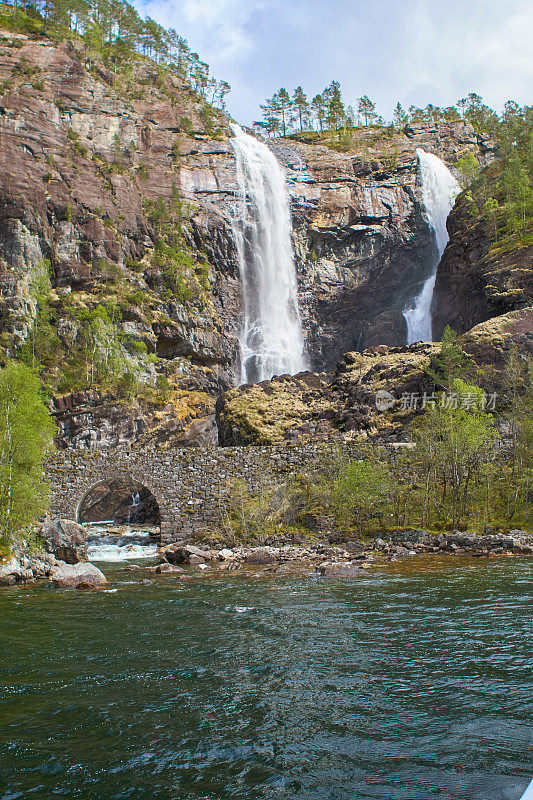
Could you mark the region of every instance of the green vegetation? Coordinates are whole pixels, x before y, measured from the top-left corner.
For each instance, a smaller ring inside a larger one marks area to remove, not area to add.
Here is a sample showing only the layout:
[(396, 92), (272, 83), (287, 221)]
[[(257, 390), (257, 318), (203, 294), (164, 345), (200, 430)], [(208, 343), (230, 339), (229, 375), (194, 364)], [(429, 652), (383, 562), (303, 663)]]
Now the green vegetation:
[(296, 87), (292, 95), (283, 86), (261, 105), (263, 120), (254, 123), (254, 127), (271, 135), (289, 135), (294, 134), (343, 130), (369, 126), (386, 127), (392, 132), (396, 129), (400, 130), (407, 124), (429, 124), (455, 122), (463, 119), (471, 123), (477, 133), (487, 133), (497, 138), (522, 137), (524, 132), (521, 127), (532, 110), (527, 107), (521, 108), (513, 101), (507, 101), (500, 116), (485, 104), (479, 95), (472, 92), (453, 106), (442, 108), (429, 103), (424, 109), (411, 105), (406, 112), (399, 101), (395, 107), (392, 121), (388, 123), (376, 109), (376, 103), (366, 95), (357, 98), (353, 105), (345, 104), (339, 81), (332, 81), (325, 89), (310, 100), (301, 86)]
[(394, 111), (394, 121), (387, 126), (383, 118), (376, 111), (376, 105), (366, 94), (357, 99), (355, 108), (344, 103), (340, 83), (334, 81), (310, 101), (300, 85), (292, 95), (283, 87), (262, 105), (263, 121), (254, 123), (255, 128), (270, 135), (294, 136), (306, 142), (321, 141), (336, 150), (347, 151), (359, 145), (355, 135), (361, 129), (365, 130), (362, 146), (367, 149), (379, 139), (385, 160), (393, 165), (399, 151), (387, 153), (386, 138), (407, 124), (431, 124), (464, 120), (470, 123), (478, 134), (492, 137), (499, 145), (500, 158), (488, 168), (482, 169), (478, 159), (468, 150), (458, 157), (457, 166), (466, 192), (463, 196), (473, 217), (485, 216), (489, 223), (497, 250), (508, 250), (533, 243), (533, 107), (521, 107), (512, 100), (507, 101), (500, 115), (486, 105), (478, 94), (472, 92), (452, 107), (440, 108), (431, 104), (423, 109), (412, 106), (406, 112), (398, 102)]
[(55, 428), (41, 396), (38, 378), (23, 364), (10, 361), (0, 371), (0, 533), (3, 544), (9, 548), (15, 534), (24, 527), (33, 523), (46, 508), (47, 500), (47, 485), (44, 477), (43, 463), (52, 448)]
[[(43, 274), (36, 281), (32, 288), (35, 304), (35, 316), (30, 335), (19, 351), (18, 357), (37, 374), (41, 374), (55, 365), (58, 356), (61, 349), (61, 345), (55, 325), (56, 320), (49, 301), (50, 283), (48, 275)], [(50, 268), (49, 261), (46, 267)]]
[(343, 450), (325, 446), (318, 467), (313, 471), (292, 476), (281, 486), (266, 486), (251, 497), (239, 483), (234, 486), (226, 511), (226, 528), (239, 538), (255, 538), (289, 528), (307, 537), (311, 535), (316, 517), (327, 517), (348, 539), (355, 532), (361, 537), (395, 528), (413, 526), (431, 530), (468, 530), (533, 528), (533, 362), (528, 363), (512, 351), (502, 381), (504, 390), (499, 399), (501, 409), (494, 414), (482, 389), (464, 376), (474, 374), (474, 366), (461, 352), (453, 332), (448, 330), (441, 355), (431, 375), (440, 389), (428, 401), (426, 413), (417, 417), (410, 429), (408, 446), (391, 450), (382, 444), (360, 442), (350, 456)]
[(264, 122), (255, 122), (253, 126), (263, 130), (270, 134), (280, 134), (284, 136), (295, 131), (303, 132), (317, 129), (321, 132), (327, 129), (336, 131), (341, 128), (354, 127), (363, 117), (366, 125), (370, 123), (383, 124), (383, 119), (375, 111), (375, 104), (366, 96), (359, 99), (357, 114), (351, 106), (345, 107), (342, 97), (341, 87), (338, 81), (333, 82), (309, 101), (302, 87), (297, 87), (291, 97), (286, 88), (281, 88), (261, 106)]
[(475, 218), (485, 217), (489, 225), (495, 251), (503, 251), (533, 244), (533, 107), (522, 107), (510, 101), (505, 104), (504, 111), (493, 133), (499, 142), (500, 158), (488, 168), (480, 170), (473, 156), (460, 158), (458, 165), (462, 171), (466, 188), (464, 196), (470, 213)]
[[(173, 74), (185, 81), (199, 97), (211, 106), (225, 107), (225, 99), (231, 87), (226, 81), (220, 81), (210, 75), (209, 65), (201, 60), (197, 53), (192, 52), (185, 38), (173, 29), (166, 29), (149, 17), (143, 19), (132, 5), (124, 0), (45, 0), (19, 7), (17, 0), (13, 0), (13, 5), (0, 4), (0, 27), (32, 36), (47, 36), (59, 39), (73, 38), (82, 40), (89, 49), (101, 57), (105, 66), (116, 75), (118, 71), (125, 74), (140, 56), (147, 56), (155, 61), (157, 68), (156, 83), (161, 81), (161, 75)], [(14, 69), (14, 74), (24, 75), (30, 78), (40, 72), (40, 68), (30, 64), (23, 57)]]

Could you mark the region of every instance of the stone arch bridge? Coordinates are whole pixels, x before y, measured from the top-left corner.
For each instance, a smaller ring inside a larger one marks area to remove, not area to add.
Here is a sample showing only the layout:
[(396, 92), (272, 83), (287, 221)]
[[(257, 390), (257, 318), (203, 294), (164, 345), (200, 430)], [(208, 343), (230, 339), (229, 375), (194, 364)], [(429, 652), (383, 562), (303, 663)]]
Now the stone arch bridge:
[[(51, 486), (50, 514), (55, 517), (77, 519), (77, 512), (83, 498), (91, 488), (102, 481), (122, 477), (141, 483), (152, 493), (158, 503), (161, 515), (161, 539), (163, 543), (171, 542), (202, 528), (216, 527), (223, 517), (227, 499), (235, 482), (241, 480), (250, 492), (276, 483), (287, 474), (307, 470), (320, 463), (327, 451), (339, 446), (339, 441), (294, 445), (288, 444), (265, 447), (254, 446), (205, 449), (185, 448), (163, 451), (139, 451), (120, 448), (105, 450), (62, 450), (53, 455), (47, 464), (47, 473)], [(351, 449), (351, 445), (342, 444), (343, 449)]]

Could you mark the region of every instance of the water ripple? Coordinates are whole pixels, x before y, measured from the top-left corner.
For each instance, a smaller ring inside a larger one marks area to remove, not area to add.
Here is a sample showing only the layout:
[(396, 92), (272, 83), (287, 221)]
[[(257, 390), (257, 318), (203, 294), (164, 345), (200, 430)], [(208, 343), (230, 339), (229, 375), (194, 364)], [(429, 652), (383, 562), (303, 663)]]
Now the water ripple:
[(109, 573), (113, 594), (14, 589), (1, 594), (0, 796), (1, 800), (65, 798), (155, 800), (271, 800), (348, 800), (518, 800), (533, 771), (533, 678), (530, 631), (533, 597), (530, 560), (494, 560), (471, 567), (450, 558), (437, 568), (423, 562), (396, 565), (359, 583), (278, 576), (260, 581), (226, 575), (221, 581), (136, 583), (119, 571)]

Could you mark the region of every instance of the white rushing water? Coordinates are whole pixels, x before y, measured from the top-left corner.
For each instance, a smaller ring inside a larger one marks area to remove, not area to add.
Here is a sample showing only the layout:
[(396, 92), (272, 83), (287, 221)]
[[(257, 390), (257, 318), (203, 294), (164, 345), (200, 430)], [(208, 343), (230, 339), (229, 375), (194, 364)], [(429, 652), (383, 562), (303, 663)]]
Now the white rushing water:
[(243, 290), (244, 318), (240, 340), (241, 358), (240, 382), (258, 382), (284, 373), (295, 374), (305, 369), (303, 353), (304, 343), (298, 306), (297, 285), (291, 238), (291, 217), (284, 172), (271, 150), (263, 143), (246, 133), (236, 125), (231, 125), (235, 136), (230, 141), (236, 157), (238, 192), (238, 213), (234, 215), (232, 223), (236, 243)]
[(157, 553), (157, 544), (148, 531), (126, 527), (120, 530), (120, 533), (109, 533), (105, 526), (95, 525), (91, 527), (88, 539), (88, 559), (92, 562), (117, 562), (149, 558), (154, 557)]
[[(422, 196), (429, 223), (435, 234), (439, 261), (448, 241), (448, 235), (446, 227), (446, 220), (454, 204), (456, 196), (460, 191), (460, 185), (441, 159), (419, 148), (417, 152), (420, 167), (422, 183)], [(404, 311), (408, 331), (407, 338), (408, 344), (418, 341), (432, 341), (431, 306), (436, 276), (437, 263), (433, 272), (426, 280), (419, 295), (413, 301), (412, 306)]]

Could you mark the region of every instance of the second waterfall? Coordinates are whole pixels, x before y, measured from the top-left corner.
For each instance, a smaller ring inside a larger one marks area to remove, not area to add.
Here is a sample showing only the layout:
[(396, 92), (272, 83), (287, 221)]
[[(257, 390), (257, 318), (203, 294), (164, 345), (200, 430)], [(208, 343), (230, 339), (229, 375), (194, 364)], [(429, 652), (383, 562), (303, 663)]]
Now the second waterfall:
[(241, 367), (240, 382), (255, 383), (284, 373), (295, 374), (305, 369), (303, 353), (304, 343), (299, 314), (296, 277), (291, 238), (291, 220), (289, 202), (283, 170), (271, 150), (264, 144), (234, 125), (232, 129), (235, 135), (230, 141), (236, 157), (238, 192), (238, 212), (233, 218), (232, 225), (235, 237), (243, 290), (244, 318), (240, 340), (241, 354)]
[(419, 148), (417, 152), (420, 167), (423, 200), (429, 224), (434, 234), (438, 253), (438, 258), (430, 275), (425, 281), (419, 295), (413, 299), (411, 306), (403, 312), (407, 325), (407, 343), (411, 344), (418, 341), (432, 341), (431, 307), (438, 263), (448, 242), (448, 235), (446, 227), (446, 221), (461, 187), (443, 161), (436, 156)]

